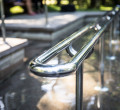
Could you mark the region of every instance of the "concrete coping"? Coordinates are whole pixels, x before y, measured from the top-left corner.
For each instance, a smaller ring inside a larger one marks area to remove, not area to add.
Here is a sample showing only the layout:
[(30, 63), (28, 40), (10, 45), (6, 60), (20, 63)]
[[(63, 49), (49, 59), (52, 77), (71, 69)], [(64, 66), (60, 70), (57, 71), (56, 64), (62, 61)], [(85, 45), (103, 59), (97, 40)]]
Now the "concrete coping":
[(25, 32), (23, 31), (28, 32), (36, 32), (40, 33), (38, 32), (47, 33), (52, 33), (62, 29), (70, 25), (76, 23), (74, 22), (81, 20), (79, 19), (84, 19), (88, 17), (97, 17), (105, 13), (103, 12), (76, 12), (72, 13), (49, 13), (49, 23), (47, 25), (43, 22), (45, 22), (45, 19), (43, 15), (39, 15), (39, 14), (35, 16), (31, 17), (33, 16), (24, 15), (13, 17), (11, 17), (5, 20), (6, 28), (9, 31), (20, 31)]
[(72, 24), (74, 24), (76, 22), (82, 20), (80, 19), (85, 19), (89, 17), (89, 18), (101, 16), (102, 15), (90, 15), (92, 16), (88, 15), (85, 15), (85, 16), (78, 18), (77, 19), (70, 22), (66, 24), (57, 26), (55, 27), (51, 27), (51, 25), (47, 24), (49, 25), (43, 26), (37, 26), (39, 27), (35, 26), (24, 26), (24, 27), (17, 25), (19, 28), (16, 28), (16, 26), (8, 25), (6, 25), (6, 29), (9, 31), (15, 31), (30, 32), (34, 32), (41, 33), (39, 32), (46, 33), (52, 33), (62, 29), (71, 25)]
[(28, 45), (28, 43), (27, 39), (13, 38), (6, 38), (6, 43), (4, 43), (2, 38), (0, 38), (0, 58), (4, 57), (22, 48), (23, 48)]

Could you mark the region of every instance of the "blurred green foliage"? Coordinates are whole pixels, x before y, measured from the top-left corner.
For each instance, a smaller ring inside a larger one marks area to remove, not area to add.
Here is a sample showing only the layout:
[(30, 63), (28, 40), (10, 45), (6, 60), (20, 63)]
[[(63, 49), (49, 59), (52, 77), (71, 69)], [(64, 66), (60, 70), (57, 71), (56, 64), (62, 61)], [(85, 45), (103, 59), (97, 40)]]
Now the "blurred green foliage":
[[(75, 5), (77, 11), (108, 11), (112, 10), (115, 5), (120, 4), (120, 0), (46, 0), (47, 6), (48, 6), (48, 10), (49, 12), (53, 11), (52, 12), (56, 11), (60, 11), (61, 7), (61, 5), (64, 5), (71, 4)], [(17, 13), (14, 11), (18, 10), (16, 11), (19, 12), (19, 9), (21, 13), (21, 9), (19, 8), (17, 9), (16, 7), (16, 10), (12, 10), (12, 13)], [(43, 3), (45, 3), (45, 0), (43, 0)]]
[(56, 0), (58, 1), (53, 0), (54, 1), (53, 3), (52, 0), (51, 1), (52, 2), (46, 2), (48, 3), (48, 10), (51, 11), (60, 11), (61, 4), (62, 5), (71, 4), (75, 5), (77, 11), (87, 11), (85, 10), (90, 11), (108, 11), (112, 10), (115, 5), (120, 4), (120, 0)]

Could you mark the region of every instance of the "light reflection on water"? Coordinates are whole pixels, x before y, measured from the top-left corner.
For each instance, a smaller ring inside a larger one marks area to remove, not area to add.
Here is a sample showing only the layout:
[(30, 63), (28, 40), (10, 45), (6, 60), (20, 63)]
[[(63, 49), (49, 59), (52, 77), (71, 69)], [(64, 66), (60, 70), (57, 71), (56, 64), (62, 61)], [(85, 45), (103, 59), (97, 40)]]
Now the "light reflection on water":
[(5, 110), (5, 106), (3, 102), (3, 98), (1, 96), (0, 99), (0, 110)]
[(92, 96), (90, 99), (90, 100), (87, 105), (87, 110), (90, 110), (92, 105), (96, 104), (95, 103), (95, 96)]
[[(53, 79), (53, 81), (52, 81), (47, 84), (46, 85), (45, 81), (41, 87), (43, 91), (44, 90), (46, 93), (42, 97), (38, 103), (37, 106), (40, 110), (48, 110), (46, 109), (53, 110), (62, 110), (64, 109), (69, 110), (73, 107), (75, 106), (75, 76), (73, 75), (69, 76), (66, 77)], [(42, 105), (46, 105), (45, 107)], [(58, 106), (55, 106), (56, 105)]]

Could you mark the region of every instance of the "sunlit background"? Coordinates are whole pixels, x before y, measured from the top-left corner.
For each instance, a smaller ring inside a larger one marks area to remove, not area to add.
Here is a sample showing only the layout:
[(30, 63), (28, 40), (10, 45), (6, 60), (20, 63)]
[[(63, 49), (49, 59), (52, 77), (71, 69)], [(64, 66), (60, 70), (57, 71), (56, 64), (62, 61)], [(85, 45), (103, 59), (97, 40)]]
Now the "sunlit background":
[[(76, 8), (76, 10), (83, 11), (87, 10), (88, 11), (100, 11), (98, 10), (104, 11), (108, 11), (112, 10), (114, 5), (114, 1), (112, 0), (111, 1), (107, 0), (105, 2), (103, 6), (103, 3), (99, 0), (98, 0), (94, 3), (96, 4), (91, 4), (92, 0), (83, 0), (85, 1), (81, 0), (75, 0), (71, 1), (67, 0), (60, 0), (60, 4), (57, 5), (57, 1), (55, 0), (46, 0), (46, 3), (48, 7), (48, 11), (60, 11), (61, 8), (60, 7), (61, 5), (74, 4)], [(22, 13), (24, 12), (24, 8), (20, 6), (14, 6), (10, 8), (10, 12), (13, 14)], [(43, 4), (45, 4), (45, 1), (43, 0)]]

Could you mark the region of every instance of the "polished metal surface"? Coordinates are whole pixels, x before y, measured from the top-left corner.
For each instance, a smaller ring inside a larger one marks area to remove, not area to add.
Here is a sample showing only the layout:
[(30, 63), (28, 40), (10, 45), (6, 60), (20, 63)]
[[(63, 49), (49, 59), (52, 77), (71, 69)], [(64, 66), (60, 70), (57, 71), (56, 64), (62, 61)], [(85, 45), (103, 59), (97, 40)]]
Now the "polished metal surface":
[(73, 34), (69, 37), (59, 43), (50, 49), (34, 60), (30, 62), (30, 70), (34, 73), (40, 76), (49, 76), (47, 77), (53, 76), (51, 77), (56, 76), (65, 75), (70, 72), (72, 72), (76, 70), (76, 65), (70, 62), (65, 64), (57, 65), (50, 65), (42, 64), (47, 61), (51, 58), (58, 54), (58, 53), (66, 48), (73, 42), (81, 35), (85, 32), (91, 28), (91, 24), (90, 24), (86, 26), (75, 33)]
[[(112, 16), (113, 17), (113, 16), (116, 17), (118, 14), (115, 7), (115, 9), (113, 9), (113, 11), (107, 12), (106, 13), (95, 21), (93, 26), (94, 26), (95, 30), (101, 29), (101, 28), (104, 25), (105, 21), (107, 22), (106, 20), (110, 20)], [(72, 44), (67, 48), (67, 51), (70, 56), (74, 56), (77, 53), (77, 50), (75, 50), (75, 48), (73, 47), (73, 44)], [(115, 22), (117, 20), (114, 18), (114, 21), (113, 22)], [(113, 30), (111, 31), (112, 33), (111, 35), (113, 35)], [(114, 32), (115, 32), (115, 28), (114, 28)], [(113, 26), (110, 27), (113, 28)], [(116, 24), (114, 23), (115, 26)], [(110, 45), (111, 45), (111, 42)], [(102, 22), (102, 23), (101, 23)], [(113, 24), (113, 23), (112, 23)]]
[[(69, 37), (64, 40), (48, 50), (37, 58), (30, 62), (30, 70), (37, 75), (42, 76), (50, 77), (54, 77), (62, 75), (67, 75), (69, 73), (74, 71), (78, 69), (79, 66), (87, 56), (94, 46), (98, 41), (101, 36), (105, 30), (110, 24), (113, 20), (115, 16), (112, 15), (110, 20), (109, 18), (106, 23), (106, 20), (102, 25), (101, 27), (101, 24), (96, 24), (94, 27), (94, 24), (90, 24), (84, 27), (78, 31), (73, 34)], [(95, 35), (90, 39), (87, 42), (84, 46), (85, 47), (81, 48), (68, 63), (56, 65), (51, 65), (43, 64), (51, 58), (58, 54), (63, 50), (73, 43), (73, 42), (83, 34), (87, 32), (88, 30), (93, 29), (93, 26), (96, 31)], [(115, 14), (118, 14), (118, 10), (116, 13), (114, 10)]]
[(83, 104), (83, 64), (81, 64), (81, 65), (78, 69), (76, 73), (76, 110), (82, 110), (83, 106), (82, 102)]
[[(101, 78), (101, 86), (103, 89), (104, 85), (104, 37), (101, 37), (101, 41), (100, 39), (101, 45), (101, 53), (100, 51), (101, 55), (101, 59), (100, 66)], [(104, 36), (104, 35), (103, 34), (103, 36)]]

